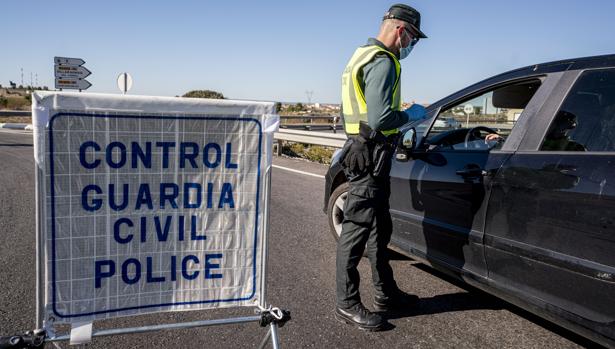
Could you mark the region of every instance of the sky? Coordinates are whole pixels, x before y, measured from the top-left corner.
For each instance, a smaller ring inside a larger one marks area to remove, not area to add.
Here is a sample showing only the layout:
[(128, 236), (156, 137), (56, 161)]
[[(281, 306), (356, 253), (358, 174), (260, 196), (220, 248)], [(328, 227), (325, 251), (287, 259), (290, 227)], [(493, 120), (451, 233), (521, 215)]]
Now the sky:
[[(242, 1), (115, 1), (56, 1), (5, 1), (0, 9), (0, 24), (3, 28), (0, 62), (0, 84), (7, 86), (10, 79), (20, 85), (23, 67), (25, 85), (30, 85), (30, 75), (42, 85), (54, 87), (53, 56), (83, 58), (92, 74), (86, 79), (92, 83), (89, 92), (120, 93), (116, 83), (117, 76), (124, 71), (132, 75), (134, 82), (129, 94), (142, 95), (175, 96), (196, 89), (209, 89), (223, 93), (227, 98), (308, 103), (308, 91), (312, 91), (311, 102), (340, 103), (340, 75), (355, 49), (377, 34), (382, 15), (395, 2), (378, 0)], [(414, 0), (406, 3), (420, 11), (422, 16), (421, 30), (430, 38), (420, 41), (408, 58), (402, 61), (402, 97), (405, 102), (431, 103), (475, 82), (509, 70), (533, 64), (569, 58), (615, 53), (615, 0), (464, 0)]]

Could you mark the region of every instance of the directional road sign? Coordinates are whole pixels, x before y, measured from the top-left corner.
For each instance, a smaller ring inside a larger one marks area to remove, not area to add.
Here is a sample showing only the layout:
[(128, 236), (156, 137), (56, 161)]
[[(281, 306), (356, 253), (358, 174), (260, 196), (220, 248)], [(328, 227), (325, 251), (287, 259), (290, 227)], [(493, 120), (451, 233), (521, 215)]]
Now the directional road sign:
[(55, 88), (60, 89), (75, 89), (84, 90), (90, 87), (92, 85), (87, 80), (81, 79), (60, 78), (56, 78), (55, 83)]
[(59, 57), (54, 57), (54, 60), (55, 64), (69, 65), (80, 66), (86, 63), (84, 60), (79, 58)]
[(58, 78), (68, 78), (77, 79), (81, 78), (81, 79), (85, 78), (90, 75), (91, 75), (91, 71), (86, 68), (82, 66), (65, 65), (61, 65), (55, 64), (55, 76)]
[(54, 57), (55, 67), (55, 89), (73, 89), (84, 90), (90, 87), (91, 83), (84, 79), (92, 73), (88, 69), (82, 66), (85, 62), (82, 58), (59, 57)]

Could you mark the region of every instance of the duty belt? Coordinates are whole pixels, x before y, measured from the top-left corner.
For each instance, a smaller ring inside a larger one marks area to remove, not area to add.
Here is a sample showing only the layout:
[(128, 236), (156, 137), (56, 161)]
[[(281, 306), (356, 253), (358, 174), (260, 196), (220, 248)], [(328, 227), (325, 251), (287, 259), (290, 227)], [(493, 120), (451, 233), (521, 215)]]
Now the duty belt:
[(359, 135), (352, 135), (348, 137), (353, 137), (358, 138), (359, 141), (364, 142), (372, 142), (377, 144), (394, 145), (396, 139), (397, 134), (386, 136), (380, 132), (372, 129), (366, 122), (361, 121), (359, 127)]

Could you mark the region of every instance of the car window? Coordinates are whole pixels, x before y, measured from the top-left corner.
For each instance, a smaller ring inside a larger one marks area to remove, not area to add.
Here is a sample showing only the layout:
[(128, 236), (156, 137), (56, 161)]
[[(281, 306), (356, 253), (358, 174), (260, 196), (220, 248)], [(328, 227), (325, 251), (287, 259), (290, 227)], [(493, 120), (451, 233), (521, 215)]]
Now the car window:
[(577, 81), (567, 96), (552, 122), (540, 148), (541, 151), (615, 151), (615, 69), (605, 69), (584, 72)]
[(428, 134), (426, 143), (433, 147), (450, 150), (488, 150), (501, 147), (506, 138), (509, 134), (526, 106), (534, 95), (540, 85), (541, 80), (535, 79), (493, 89), (471, 99), (462, 101), (443, 111), (439, 114)]

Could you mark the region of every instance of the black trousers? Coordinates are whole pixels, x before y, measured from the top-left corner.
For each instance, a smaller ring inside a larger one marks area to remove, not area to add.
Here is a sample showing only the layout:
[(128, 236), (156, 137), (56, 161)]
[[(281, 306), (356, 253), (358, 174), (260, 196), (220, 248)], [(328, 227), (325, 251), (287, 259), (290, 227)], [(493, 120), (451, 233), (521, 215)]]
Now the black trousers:
[(342, 231), (337, 245), (336, 266), (336, 278), (337, 306), (343, 308), (349, 308), (361, 302), (359, 291), (360, 277), (357, 267), (365, 250), (370, 261), (372, 272), (372, 279), (375, 290), (375, 295), (379, 297), (387, 297), (397, 290), (397, 287), (389, 261), (389, 256), (387, 246), (390, 241), (392, 232), (392, 223), (389, 211), (390, 177), (374, 178), (370, 173), (360, 176), (350, 178), (349, 185), (349, 191), (344, 207), (344, 219), (342, 225)]

